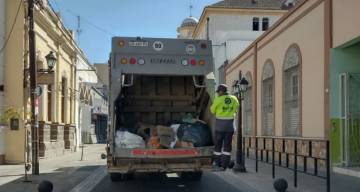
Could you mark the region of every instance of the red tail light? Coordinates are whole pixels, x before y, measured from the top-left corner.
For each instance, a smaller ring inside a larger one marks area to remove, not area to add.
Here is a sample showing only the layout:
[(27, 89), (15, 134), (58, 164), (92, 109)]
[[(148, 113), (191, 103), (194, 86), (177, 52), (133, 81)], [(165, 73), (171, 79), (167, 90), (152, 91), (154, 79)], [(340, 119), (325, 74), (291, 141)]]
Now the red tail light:
[(197, 63), (195, 59), (192, 59), (190, 63), (192, 64), (190, 65), (196, 65)]
[(130, 64), (136, 64), (137, 62), (136, 58), (131, 58), (130, 60)]

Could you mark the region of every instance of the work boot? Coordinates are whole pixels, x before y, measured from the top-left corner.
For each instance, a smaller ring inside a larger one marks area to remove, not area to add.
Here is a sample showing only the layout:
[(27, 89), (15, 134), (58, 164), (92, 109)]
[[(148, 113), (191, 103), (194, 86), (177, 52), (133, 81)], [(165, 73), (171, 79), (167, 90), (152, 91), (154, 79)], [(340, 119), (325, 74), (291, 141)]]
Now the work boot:
[(228, 168), (231, 160), (231, 156), (229, 155), (222, 155), (221, 160), (222, 164), (221, 162), (221, 167), (225, 169)]
[(213, 155), (212, 160), (212, 164), (219, 167), (221, 166), (221, 156), (219, 155)]

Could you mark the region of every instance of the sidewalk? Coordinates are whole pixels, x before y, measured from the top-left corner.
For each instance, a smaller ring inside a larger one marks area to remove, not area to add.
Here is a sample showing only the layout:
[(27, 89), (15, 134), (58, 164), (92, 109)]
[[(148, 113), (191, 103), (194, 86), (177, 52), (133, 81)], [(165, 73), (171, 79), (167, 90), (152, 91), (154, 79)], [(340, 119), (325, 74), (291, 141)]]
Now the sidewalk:
[(107, 161), (100, 158), (101, 153), (105, 153), (105, 144), (95, 144), (93, 145), (86, 145), (84, 148), (84, 152), (83, 161), (80, 161), (81, 157), (81, 149), (77, 152), (50, 159), (40, 160), (40, 175), (36, 176), (32, 176), (30, 170), (29, 180), (32, 182), (24, 182), (24, 165), (0, 165), (0, 192), (18, 192), (22, 191), (31, 192), (37, 192), (37, 185), (43, 180), (48, 180), (54, 183), (54, 192), (69, 191), (95, 171), (102, 169)]
[[(255, 172), (255, 161), (253, 160), (246, 159), (246, 163), (247, 173), (234, 173), (231, 169), (225, 172), (215, 173), (227, 180), (227, 178), (236, 177), (239, 183), (244, 183), (252, 187), (255, 191), (260, 192), (275, 192), (273, 187), (272, 170), (271, 164), (267, 164), (260, 162), (258, 164), (258, 173)], [(308, 175), (302, 173), (298, 173), (298, 186), (296, 189), (294, 186), (293, 177), (293, 173), (291, 170), (279, 167), (275, 167), (275, 178), (285, 178), (288, 182), (289, 186), (288, 191), (291, 192), (326, 192), (326, 180), (324, 179)], [(331, 192), (360, 192), (360, 180), (359, 178), (333, 173), (331, 175)], [(232, 184), (237, 182), (231, 181)]]

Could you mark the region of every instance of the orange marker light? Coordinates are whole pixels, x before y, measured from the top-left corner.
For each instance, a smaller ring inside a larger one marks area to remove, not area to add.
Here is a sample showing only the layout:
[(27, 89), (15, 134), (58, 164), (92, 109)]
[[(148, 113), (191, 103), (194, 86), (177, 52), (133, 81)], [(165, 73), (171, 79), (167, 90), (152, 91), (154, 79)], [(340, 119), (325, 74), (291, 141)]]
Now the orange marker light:
[(123, 47), (125, 44), (126, 43), (122, 40), (118, 42), (119, 47)]
[(123, 57), (122, 59), (121, 57), (121, 64), (127, 64), (127, 58)]
[(199, 63), (199, 65), (204, 65), (205, 64), (205, 60), (200, 60)]

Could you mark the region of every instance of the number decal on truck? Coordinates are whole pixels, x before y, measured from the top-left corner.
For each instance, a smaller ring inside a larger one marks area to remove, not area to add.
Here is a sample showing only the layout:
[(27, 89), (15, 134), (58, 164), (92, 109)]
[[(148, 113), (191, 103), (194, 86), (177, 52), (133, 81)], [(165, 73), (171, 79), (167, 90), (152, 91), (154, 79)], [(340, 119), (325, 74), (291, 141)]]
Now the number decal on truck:
[(153, 44), (153, 46), (154, 50), (159, 51), (163, 50), (164, 46), (162, 42), (160, 41), (155, 41)]

